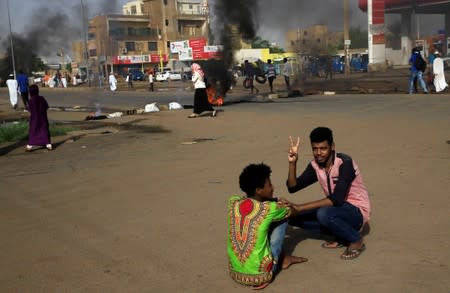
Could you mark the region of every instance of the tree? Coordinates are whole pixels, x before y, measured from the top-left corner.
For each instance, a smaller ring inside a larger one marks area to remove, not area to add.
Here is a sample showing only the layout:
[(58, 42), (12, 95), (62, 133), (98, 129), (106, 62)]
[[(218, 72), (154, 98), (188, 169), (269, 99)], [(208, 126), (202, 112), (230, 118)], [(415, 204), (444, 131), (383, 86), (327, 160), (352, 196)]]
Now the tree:
[(251, 44), (252, 48), (269, 48), (270, 53), (284, 53), (285, 51), (284, 49), (277, 46), (272, 46), (272, 44), (267, 40), (262, 39), (262, 38), (258, 36), (253, 39)]

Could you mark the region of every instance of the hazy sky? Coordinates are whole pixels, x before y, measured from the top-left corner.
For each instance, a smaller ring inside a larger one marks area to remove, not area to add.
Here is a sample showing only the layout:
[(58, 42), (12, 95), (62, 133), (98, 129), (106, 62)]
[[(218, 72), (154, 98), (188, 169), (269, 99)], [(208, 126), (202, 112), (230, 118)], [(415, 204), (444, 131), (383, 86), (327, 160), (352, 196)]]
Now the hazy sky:
[[(59, 43), (67, 42), (66, 48), (70, 48), (70, 39), (82, 39), (82, 29), (80, 1), (74, 0), (9, 0), (12, 28), (13, 32), (25, 35), (32, 32), (40, 32), (34, 39), (48, 44), (44, 51), (49, 54), (54, 49), (50, 46), (63, 46)], [(255, 20), (257, 35), (272, 42), (276, 42), (279, 46), (284, 47), (284, 31), (299, 28), (304, 28), (314, 24), (328, 24), (331, 31), (341, 31), (343, 26), (342, 16), (343, 12), (342, 0), (320, 0), (315, 1), (309, 0), (257, 0), (258, 6), (254, 8), (257, 16)], [(90, 16), (102, 13), (121, 13), (121, 9), (126, 0), (82, 0), (86, 4)], [(365, 13), (361, 12), (357, 6), (358, 0), (349, 0), (351, 26), (360, 26), (367, 29), (367, 17)], [(4, 42), (9, 33), (8, 16), (6, 4), (6, 0), (1, 0), (0, 5), (0, 43)], [(422, 33), (433, 33), (443, 26), (443, 20), (436, 21), (436, 17), (425, 17), (420, 21)], [(210, 6), (214, 5), (214, 1), (222, 0), (210, 0)], [(387, 16), (387, 19), (392, 19), (392, 16)]]

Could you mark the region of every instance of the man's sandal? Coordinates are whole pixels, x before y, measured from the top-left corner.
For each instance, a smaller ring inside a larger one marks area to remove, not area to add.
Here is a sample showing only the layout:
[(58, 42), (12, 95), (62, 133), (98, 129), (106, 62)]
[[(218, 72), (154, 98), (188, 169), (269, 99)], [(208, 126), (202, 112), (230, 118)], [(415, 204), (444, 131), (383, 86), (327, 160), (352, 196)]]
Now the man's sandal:
[(191, 114), (187, 117), (190, 118), (196, 118), (200, 115), (194, 113), (192, 114)]
[(360, 248), (356, 249), (347, 248), (341, 256), (341, 259), (346, 260), (351, 260), (356, 258), (359, 257), (366, 248), (365, 244), (362, 244), (362, 246)]

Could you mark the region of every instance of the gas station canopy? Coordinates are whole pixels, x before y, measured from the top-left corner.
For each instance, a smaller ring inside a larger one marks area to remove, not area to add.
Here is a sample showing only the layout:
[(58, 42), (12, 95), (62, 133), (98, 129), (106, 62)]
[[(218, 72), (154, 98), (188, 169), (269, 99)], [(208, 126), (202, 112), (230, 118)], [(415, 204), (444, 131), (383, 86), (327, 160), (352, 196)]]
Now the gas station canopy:
[[(414, 9), (415, 12), (421, 14), (442, 14), (450, 10), (450, 1), (436, 0), (385, 0), (385, 13), (398, 13), (410, 11)], [(368, 0), (358, 0), (360, 9), (365, 12), (367, 11)]]

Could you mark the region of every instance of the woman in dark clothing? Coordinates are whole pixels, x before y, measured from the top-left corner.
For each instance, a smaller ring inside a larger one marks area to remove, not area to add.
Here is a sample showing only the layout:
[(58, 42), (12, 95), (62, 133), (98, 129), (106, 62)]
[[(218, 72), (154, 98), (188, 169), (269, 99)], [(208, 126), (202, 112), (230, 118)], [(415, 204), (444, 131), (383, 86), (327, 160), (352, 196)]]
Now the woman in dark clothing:
[(191, 65), (192, 75), (192, 81), (194, 85), (195, 90), (194, 101), (194, 106), (193, 113), (187, 117), (190, 118), (195, 118), (199, 116), (203, 112), (207, 111), (211, 111), (211, 117), (215, 117), (217, 112), (214, 109), (209, 102), (206, 91), (206, 85), (204, 79), (204, 73), (199, 64), (194, 63)]
[(29, 102), (29, 107), (30, 117), (29, 124), (28, 143), (26, 147), (27, 152), (33, 150), (33, 146), (46, 146), (47, 150), (52, 150), (52, 145), (50, 139), (49, 124), (47, 114), (48, 104), (45, 98), (39, 95), (39, 89), (37, 85), (31, 85), (29, 88), (30, 97)]

